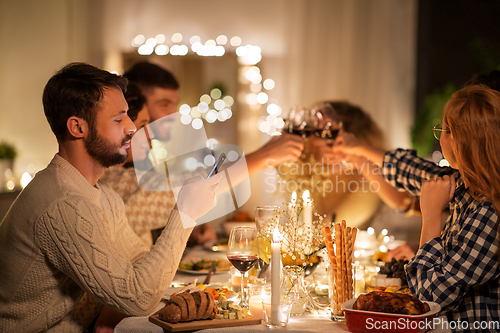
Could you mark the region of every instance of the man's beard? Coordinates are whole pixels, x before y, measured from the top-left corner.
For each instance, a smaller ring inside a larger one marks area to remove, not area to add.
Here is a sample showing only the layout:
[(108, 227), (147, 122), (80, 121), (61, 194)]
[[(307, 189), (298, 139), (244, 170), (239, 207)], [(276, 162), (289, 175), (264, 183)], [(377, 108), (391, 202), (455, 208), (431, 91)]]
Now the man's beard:
[(128, 151), (124, 156), (118, 151), (132, 136), (129, 134), (126, 135), (118, 147), (114, 145), (98, 134), (95, 128), (91, 128), (90, 130), (88, 139), (84, 141), (86, 149), (90, 156), (98, 162), (104, 167), (108, 167), (119, 164), (123, 163), (127, 160), (128, 156)]

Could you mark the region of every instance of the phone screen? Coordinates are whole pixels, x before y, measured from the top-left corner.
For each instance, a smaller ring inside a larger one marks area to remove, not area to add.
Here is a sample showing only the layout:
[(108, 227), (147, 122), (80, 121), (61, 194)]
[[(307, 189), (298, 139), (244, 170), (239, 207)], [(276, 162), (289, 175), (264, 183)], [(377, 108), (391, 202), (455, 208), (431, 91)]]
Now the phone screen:
[(226, 158), (226, 157), (225, 153), (221, 153), (221, 154), (218, 159), (215, 163), (208, 175), (207, 178), (209, 178), (219, 172), (220, 168), (224, 162)]

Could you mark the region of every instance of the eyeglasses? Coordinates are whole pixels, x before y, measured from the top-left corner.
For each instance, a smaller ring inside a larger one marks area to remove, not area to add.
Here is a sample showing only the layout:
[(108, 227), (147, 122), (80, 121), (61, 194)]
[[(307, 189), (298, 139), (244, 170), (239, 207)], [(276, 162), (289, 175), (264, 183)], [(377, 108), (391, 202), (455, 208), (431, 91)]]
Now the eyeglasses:
[(434, 126), (433, 131), (434, 135), (437, 140), (440, 140), (442, 132), (450, 132), (449, 130), (445, 129), (442, 128), (442, 123), (440, 122)]

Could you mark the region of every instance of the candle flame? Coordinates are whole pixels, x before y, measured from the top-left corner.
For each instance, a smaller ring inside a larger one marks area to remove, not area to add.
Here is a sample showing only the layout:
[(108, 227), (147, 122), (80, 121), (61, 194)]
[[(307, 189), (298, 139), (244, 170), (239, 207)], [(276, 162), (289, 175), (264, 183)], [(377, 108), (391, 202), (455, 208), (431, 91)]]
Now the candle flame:
[(310, 194), (309, 190), (305, 190), (307, 191), (304, 191), (303, 196), (302, 194), (303, 201), (307, 203), (310, 202)]
[(273, 232), (273, 242), (276, 243), (280, 242), (281, 240), (281, 235), (277, 226), (276, 226)]
[(294, 191), (292, 194), (291, 199), (291, 203), (294, 204), (296, 203), (297, 197), (297, 193)]

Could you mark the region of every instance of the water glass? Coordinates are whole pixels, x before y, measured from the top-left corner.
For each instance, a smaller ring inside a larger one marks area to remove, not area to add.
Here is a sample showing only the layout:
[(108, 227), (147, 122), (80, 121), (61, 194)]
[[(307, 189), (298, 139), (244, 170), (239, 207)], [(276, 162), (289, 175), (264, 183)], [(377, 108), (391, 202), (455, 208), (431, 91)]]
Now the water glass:
[(277, 305), (272, 305), (270, 301), (265, 301), (265, 299), (262, 303), (262, 307), (264, 319), (264, 324), (269, 328), (279, 328), (286, 327), (288, 323), (290, 316), (290, 311), (292, 307), (291, 302), (286, 302), (284, 301)]

